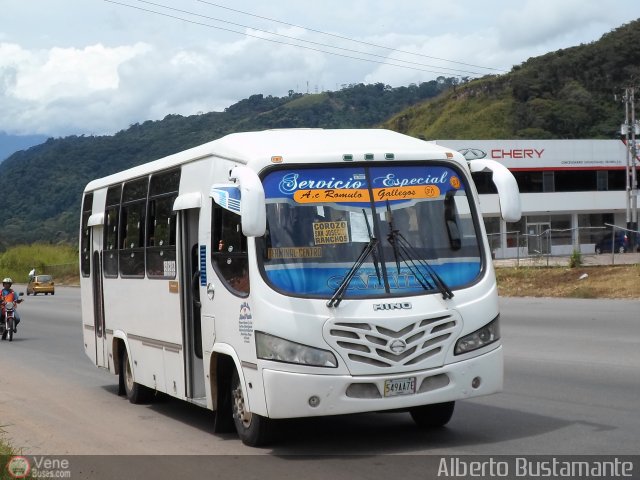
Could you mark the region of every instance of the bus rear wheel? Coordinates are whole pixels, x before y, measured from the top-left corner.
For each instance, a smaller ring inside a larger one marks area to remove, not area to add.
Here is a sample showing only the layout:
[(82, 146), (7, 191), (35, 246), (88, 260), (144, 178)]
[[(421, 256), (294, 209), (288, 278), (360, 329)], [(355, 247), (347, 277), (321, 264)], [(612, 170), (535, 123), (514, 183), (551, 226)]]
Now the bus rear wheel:
[(125, 393), (130, 402), (134, 404), (139, 404), (148, 402), (151, 398), (152, 391), (147, 387), (137, 383), (134, 381), (130, 361), (128, 354), (125, 349), (121, 363), (121, 370), (120, 374), (122, 378), (122, 382), (124, 386)]
[(246, 403), (239, 377), (237, 370), (234, 369), (230, 386), (231, 392), (232, 414), (236, 430), (242, 442), (246, 445), (254, 447), (262, 446), (268, 443), (270, 439), (270, 433), (271, 421), (267, 418), (251, 412), (246, 409)]
[(435, 428), (444, 426), (449, 422), (454, 412), (455, 402), (448, 402), (421, 406), (410, 409), (410, 414), (416, 424), (422, 428)]

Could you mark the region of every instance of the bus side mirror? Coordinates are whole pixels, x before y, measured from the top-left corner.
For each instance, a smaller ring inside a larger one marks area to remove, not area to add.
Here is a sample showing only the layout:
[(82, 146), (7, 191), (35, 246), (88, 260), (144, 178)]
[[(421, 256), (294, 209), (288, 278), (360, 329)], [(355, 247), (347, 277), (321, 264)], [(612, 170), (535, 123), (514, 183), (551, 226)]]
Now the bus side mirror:
[(237, 166), (232, 168), (229, 175), (229, 179), (239, 184), (240, 196), (240, 210), (242, 230), (243, 234), (248, 237), (259, 237), (264, 235), (266, 230), (266, 206), (264, 189), (259, 177), (255, 171), (245, 166)]
[(495, 161), (486, 159), (470, 160), (469, 165), (472, 173), (481, 172), (492, 172), (492, 179), (497, 189), (499, 198), (501, 214), (502, 218), (507, 222), (516, 222), (520, 220), (521, 216), (521, 204), (518, 186), (515, 178), (509, 170), (501, 164)]

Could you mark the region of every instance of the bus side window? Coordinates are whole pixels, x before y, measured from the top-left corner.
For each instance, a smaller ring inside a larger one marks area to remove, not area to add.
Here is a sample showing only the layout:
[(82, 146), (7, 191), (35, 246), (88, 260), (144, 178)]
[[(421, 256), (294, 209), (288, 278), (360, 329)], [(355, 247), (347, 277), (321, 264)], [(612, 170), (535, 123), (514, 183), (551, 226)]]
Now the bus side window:
[(120, 212), (120, 242), (119, 261), (120, 273), (122, 277), (128, 277), (143, 278), (145, 274), (145, 261), (144, 254), (145, 216), (147, 195), (148, 177), (125, 183), (123, 189), (122, 204)]
[(178, 194), (181, 171), (179, 169), (165, 172), (156, 173), (151, 176), (147, 209), (146, 248), (146, 269), (148, 278), (171, 279), (176, 278), (176, 214), (173, 210), (173, 204)]
[(90, 229), (88, 226), (88, 220), (92, 213), (93, 193), (87, 193), (83, 201), (81, 233), (81, 272), (83, 277), (89, 277), (91, 272), (90, 265), (91, 252), (92, 248), (91, 242)]
[(218, 275), (224, 282), (228, 289), (233, 293), (240, 296), (246, 296), (249, 292), (248, 259), (247, 248), (247, 239), (242, 233), (241, 229), (240, 216), (221, 207), (212, 201), (212, 217), (211, 260)]
[(103, 271), (105, 278), (116, 278), (119, 272), (118, 261), (118, 246), (119, 214), (122, 188), (120, 184), (109, 188), (107, 192), (107, 196), (105, 212), (104, 239), (103, 244)]

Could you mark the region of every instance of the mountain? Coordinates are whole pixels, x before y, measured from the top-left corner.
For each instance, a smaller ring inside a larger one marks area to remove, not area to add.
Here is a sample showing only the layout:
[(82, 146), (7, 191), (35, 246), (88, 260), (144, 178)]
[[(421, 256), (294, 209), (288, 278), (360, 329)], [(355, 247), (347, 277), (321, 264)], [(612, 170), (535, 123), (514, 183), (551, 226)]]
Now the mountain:
[(10, 135), (4, 132), (0, 132), (0, 162), (1, 162), (15, 152), (19, 151), (44, 142), (47, 138), (46, 136), (38, 135)]
[(385, 127), (418, 137), (432, 139), (442, 138), (453, 139), (550, 139), (617, 138), (620, 125), (624, 120), (624, 108), (619, 99), (624, 88), (640, 81), (640, 20), (635, 20), (604, 35), (599, 41), (549, 53), (539, 57), (531, 58), (505, 75), (484, 77), (457, 87), (439, 97), (408, 108), (383, 123)]
[(275, 128), (310, 127), (333, 128), (358, 127), (362, 128), (375, 126), (406, 107), (436, 96), (459, 83), (456, 79), (441, 79), (407, 87), (392, 88), (382, 84), (365, 85), (359, 84), (351, 85), (339, 91), (308, 95), (291, 93), (286, 97), (254, 95), (229, 107), (224, 111), (190, 116), (170, 115), (159, 121), (149, 121), (134, 125), (112, 136), (72, 136), (56, 139), (50, 138), (45, 143), (17, 153), (6, 159), (0, 172), (2, 197), (11, 200), (0, 222), (0, 249), (16, 243), (29, 243), (39, 240), (53, 242), (77, 242), (80, 199), (85, 185), (91, 180), (213, 140), (229, 133)]

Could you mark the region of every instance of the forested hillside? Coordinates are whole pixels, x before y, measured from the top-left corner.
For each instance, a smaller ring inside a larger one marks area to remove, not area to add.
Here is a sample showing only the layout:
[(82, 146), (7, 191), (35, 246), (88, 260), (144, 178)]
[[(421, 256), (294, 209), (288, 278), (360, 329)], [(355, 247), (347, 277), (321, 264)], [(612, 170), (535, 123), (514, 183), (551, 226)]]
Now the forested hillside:
[(415, 136), (433, 139), (515, 139), (519, 138), (540, 139), (617, 138), (620, 124), (624, 121), (624, 108), (619, 99), (624, 87), (640, 84), (640, 20), (636, 20), (603, 36), (599, 41), (554, 52), (528, 60), (505, 75), (484, 77), (456, 88), (436, 99), (411, 107), (384, 123), (385, 127)]

